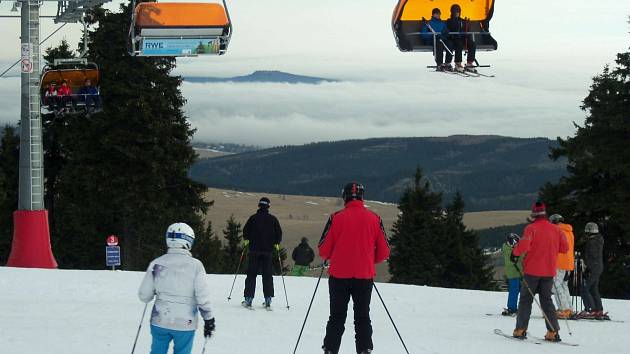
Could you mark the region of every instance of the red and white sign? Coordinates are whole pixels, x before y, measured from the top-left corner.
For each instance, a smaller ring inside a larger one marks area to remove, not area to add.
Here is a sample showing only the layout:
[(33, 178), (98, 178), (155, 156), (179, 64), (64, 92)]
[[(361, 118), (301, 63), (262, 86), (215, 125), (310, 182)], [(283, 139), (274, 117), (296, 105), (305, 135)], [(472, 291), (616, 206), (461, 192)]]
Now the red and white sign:
[(114, 235), (111, 235), (107, 237), (107, 245), (110, 246), (117, 246), (119, 242), (118, 237)]

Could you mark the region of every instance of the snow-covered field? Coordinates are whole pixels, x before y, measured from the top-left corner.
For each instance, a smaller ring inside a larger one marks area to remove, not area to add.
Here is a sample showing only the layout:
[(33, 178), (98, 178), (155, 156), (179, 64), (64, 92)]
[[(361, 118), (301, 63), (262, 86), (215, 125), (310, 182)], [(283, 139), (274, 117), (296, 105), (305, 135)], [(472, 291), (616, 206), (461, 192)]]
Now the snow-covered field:
[[(130, 353), (143, 306), (137, 299), (136, 293), (142, 274), (133, 272), (38, 270), (0, 267), (0, 354), (107, 354)], [(630, 301), (604, 300), (604, 306), (615, 319), (628, 321), (624, 323), (596, 322), (570, 322), (574, 337), (569, 336), (563, 321), (561, 335), (565, 340), (580, 344), (577, 348), (546, 343), (539, 345), (508, 340), (493, 334), (494, 327), (510, 333), (516, 321), (512, 318), (490, 317), (484, 313), (496, 312), (504, 306), (506, 294), (500, 293), (444, 289), (387, 284), (377, 284), (404, 338), (411, 353), (628, 353), (630, 346)], [(233, 277), (209, 275), (208, 279), (214, 291), (214, 306), (218, 329), (205, 352), (226, 354), (291, 353), (317, 279), (285, 277), (291, 308), (286, 310), (281, 280), (276, 278), (275, 310), (271, 313), (258, 308), (254, 311), (245, 310), (239, 305), (244, 277), (239, 277), (231, 303), (226, 300)], [(298, 353), (319, 353), (328, 314), (327, 282), (322, 279)], [(399, 354), (404, 351), (378, 298), (374, 292), (372, 307), (375, 353)], [(354, 353), (352, 316), (350, 312), (340, 353)], [(150, 344), (148, 322), (144, 322), (136, 353), (148, 353)], [(530, 324), (530, 333), (541, 336), (545, 333), (543, 320), (535, 317)], [(200, 353), (204, 337), (199, 329), (193, 353)]]

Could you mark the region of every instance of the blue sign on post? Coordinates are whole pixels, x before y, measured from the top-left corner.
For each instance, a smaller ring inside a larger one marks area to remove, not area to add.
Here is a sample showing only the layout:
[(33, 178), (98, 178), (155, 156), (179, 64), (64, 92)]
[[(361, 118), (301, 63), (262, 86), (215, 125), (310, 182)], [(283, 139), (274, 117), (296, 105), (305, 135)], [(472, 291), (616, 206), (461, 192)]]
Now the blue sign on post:
[(115, 269), (115, 266), (120, 266), (121, 264), (121, 256), (120, 247), (118, 246), (107, 246), (106, 249), (106, 264), (108, 267), (112, 267), (112, 269)]

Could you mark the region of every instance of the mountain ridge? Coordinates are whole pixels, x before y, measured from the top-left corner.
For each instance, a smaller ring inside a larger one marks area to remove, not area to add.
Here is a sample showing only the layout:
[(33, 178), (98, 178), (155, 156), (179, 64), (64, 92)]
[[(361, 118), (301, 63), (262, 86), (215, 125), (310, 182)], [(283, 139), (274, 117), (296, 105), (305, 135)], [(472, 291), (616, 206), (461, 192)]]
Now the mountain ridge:
[(318, 84), (326, 82), (337, 82), (340, 80), (310, 76), (300, 75), (274, 70), (258, 70), (248, 75), (229, 77), (225, 78), (215, 77), (197, 77), (195, 76), (183, 77), (184, 81), (192, 83), (223, 83), (227, 82), (236, 83), (277, 83), (300, 84)]
[(259, 192), (329, 196), (336, 196), (344, 183), (353, 180), (358, 180), (366, 184), (368, 199), (390, 202), (397, 202), (404, 189), (413, 183), (413, 176), (417, 166), (421, 167), (434, 190), (443, 192), (448, 200), (459, 190), (463, 195), (469, 211), (504, 210), (518, 210), (527, 209), (531, 203), (536, 200), (538, 189), (547, 182), (555, 182), (565, 174), (566, 161), (553, 161), (548, 158), (549, 148), (557, 145), (555, 141), (545, 138), (516, 138), (491, 135), (455, 135), (445, 137), (389, 138), (356, 139), (332, 142), (322, 142), (296, 146), (283, 146), (231, 155), (209, 160), (200, 160), (191, 169), (190, 175), (194, 179), (211, 187), (238, 189)]

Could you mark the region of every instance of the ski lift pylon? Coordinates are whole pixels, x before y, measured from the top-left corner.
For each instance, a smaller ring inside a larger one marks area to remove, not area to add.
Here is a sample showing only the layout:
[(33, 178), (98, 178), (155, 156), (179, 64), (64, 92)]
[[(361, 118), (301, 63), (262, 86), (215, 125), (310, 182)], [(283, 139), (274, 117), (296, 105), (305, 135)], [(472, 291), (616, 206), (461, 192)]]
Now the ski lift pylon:
[(172, 3), (143, 2), (136, 5), (132, 14), (132, 22), (130, 30), (131, 56), (159, 56), (170, 57), (208, 55), (222, 55), (226, 53), (232, 35), (232, 26), (226, 3), (222, 0), (222, 3), (187, 3), (182, 2)]
[(495, 0), (399, 0), (392, 17), (392, 27), (397, 45), (401, 52), (433, 52), (433, 46), (426, 43), (422, 40), (421, 31), (423, 20), (431, 18), (432, 9), (439, 8), (443, 14), (449, 14), (452, 5), (459, 4), (462, 10), (462, 17), (466, 18), (469, 24), (468, 32), (476, 43), (477, 51), (492, 51), (497, 50), (497, 43), (492, 37), (489, 30), (490, 21), (493, 17)]

